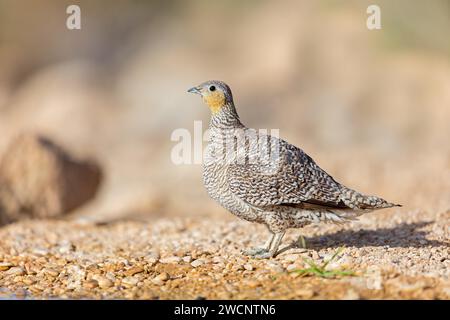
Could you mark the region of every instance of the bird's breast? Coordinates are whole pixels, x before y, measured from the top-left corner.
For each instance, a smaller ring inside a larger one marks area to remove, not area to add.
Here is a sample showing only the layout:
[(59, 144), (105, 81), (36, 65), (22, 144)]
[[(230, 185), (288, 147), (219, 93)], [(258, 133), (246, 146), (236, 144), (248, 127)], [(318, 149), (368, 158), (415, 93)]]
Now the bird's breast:
[(209, 196), (225, 208), (234, 214), (247, 220), (255, 220), (256, 216), (251, 207), (237, 196), (231, 192), (228, 181), (227, 172), (229, 165), (226, 161), (222, 161), (216, 157), (215, 151), (216, 147), (214, 144), (210, 144), (206, 149), (203, 165), (203, 182)]

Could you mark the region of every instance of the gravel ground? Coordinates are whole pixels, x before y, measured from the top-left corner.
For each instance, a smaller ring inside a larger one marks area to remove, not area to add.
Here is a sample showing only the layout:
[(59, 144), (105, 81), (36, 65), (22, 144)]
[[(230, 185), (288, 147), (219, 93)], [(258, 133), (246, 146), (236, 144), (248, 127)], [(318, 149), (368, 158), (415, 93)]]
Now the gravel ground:
[[(343, 226), (325, 225), (313, 225), (301, 230), (290, 230), (283, 242), (284, 251), (274, 259), (258, 260), (247, 258), (239, 253), (243, 247), (261, 245), (269, 235), (264, 226), (252, 224), (231, 217), (195, 219), (174, 218), (151, 221), (118, 221), (104, 224), (75, 221), (25, 221), (3, 227), (0, 231), (0, 297), (30, 298), (161, 299), (362, 299), (378, 298), (399, 299), (421, 298), (430, 299), (450, 299), (450, 278), (449, 241), (450, 211), (437, 214), (401, 209), (370, 213), (358, 221)], [(309, 267), (305, 260), (310, 259), (319, 264), (329, 259), (340, 247), (344, 247), (339, 256), (328, 265), (328, 270), (352, 270), (356, 275), (325, 278), (314, 276), (301, 276), (296, 270)], [(306, 237), (307, 249), (302, 249), (297, 240), (300, 233)]]

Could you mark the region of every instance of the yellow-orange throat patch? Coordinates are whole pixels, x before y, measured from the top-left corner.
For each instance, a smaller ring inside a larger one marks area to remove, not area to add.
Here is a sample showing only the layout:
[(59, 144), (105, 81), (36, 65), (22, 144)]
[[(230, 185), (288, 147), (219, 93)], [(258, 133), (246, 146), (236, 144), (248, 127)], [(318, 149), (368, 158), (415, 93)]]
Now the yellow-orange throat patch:
[(218, 91), (209, 94), (203, 98), (205, 102), (213, 113), (217, 113), (225, 104), (225, 96), (223, 92)]

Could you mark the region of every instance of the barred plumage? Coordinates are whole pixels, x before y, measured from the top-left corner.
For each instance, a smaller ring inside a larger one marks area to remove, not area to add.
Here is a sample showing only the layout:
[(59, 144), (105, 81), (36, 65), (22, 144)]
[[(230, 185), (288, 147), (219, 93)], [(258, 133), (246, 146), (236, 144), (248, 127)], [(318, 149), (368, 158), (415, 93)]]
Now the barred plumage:
[[(343, 223), (369, 211), (397, 206), (375, 196), (366, 196), (339, 183), (316, 164), (305, 152), (281, 139), (265, 134), (259, 134), (256, 130), (245, 127), (241, 122), (235, 108), (230, 88), (225, 83), (218, 81), (208, 81), (188, 91), (200, 94), (212, 111), (210, 126), (210, 140), (204, 156), (204, 169), (203, 174), (204, 184), (210, 196), (235, 215), (245, 220), (265, 224), (272, 233), (271, 237), (263, 248), (250, 249), (247, 253), (259, 258), (267, 258), (275, 255), (286, 229), (297, 228), (316, 222)], [(262, 155), (268, 155), (265, 159)]]

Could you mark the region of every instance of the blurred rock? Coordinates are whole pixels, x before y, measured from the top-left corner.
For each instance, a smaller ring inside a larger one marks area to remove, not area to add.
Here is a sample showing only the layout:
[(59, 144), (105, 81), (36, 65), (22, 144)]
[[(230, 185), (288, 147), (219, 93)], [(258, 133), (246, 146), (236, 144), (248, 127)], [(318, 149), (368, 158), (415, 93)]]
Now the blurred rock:
[(73, 159), (69, 154), (46, 137), (29, 134), (18, 136), (7, 149), (0, 163), (0, 224), (12, 222), (24, 218), (46, 218), (60, 216), (86, 203), (95, 196), (102, 179), (101, 169), (98, 165), (90, 161)]

